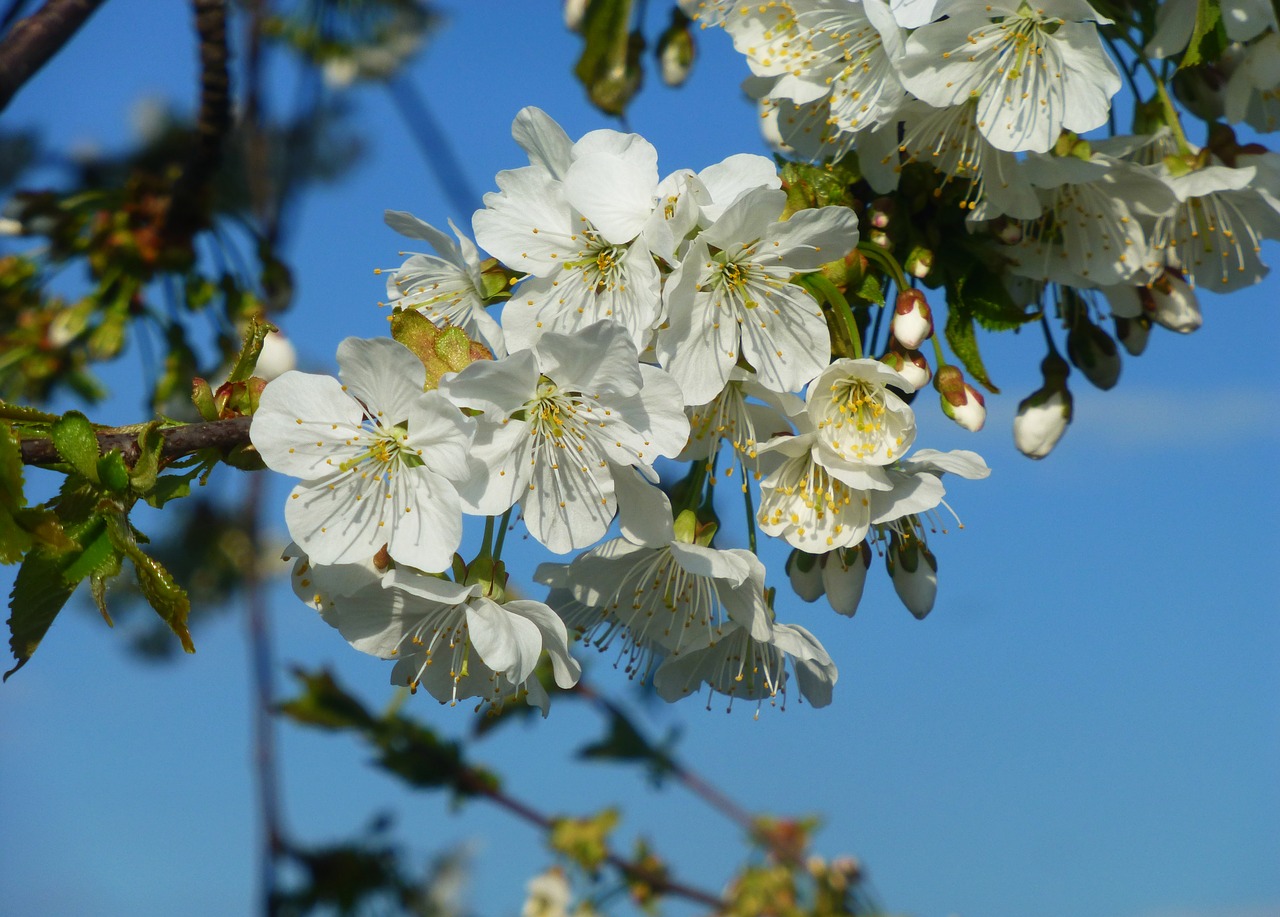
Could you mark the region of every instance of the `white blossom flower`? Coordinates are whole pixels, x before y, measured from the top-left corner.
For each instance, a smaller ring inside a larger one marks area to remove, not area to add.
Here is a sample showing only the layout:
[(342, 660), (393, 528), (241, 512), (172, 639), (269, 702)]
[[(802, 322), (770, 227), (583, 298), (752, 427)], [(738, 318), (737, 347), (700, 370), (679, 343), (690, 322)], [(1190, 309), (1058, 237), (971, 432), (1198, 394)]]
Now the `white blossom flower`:
[(1142, 268), (1149, 258), (1149, 245), (1140, 217), (1158, 217), (1173, 211), (1174, 197), (1166, 182), (1135, 164), (1095, 152), (1088, 160), (1072, 156), (1028, 156), (1025, 167), (1028, 178), (1037, 189), (1045, 211), (1035, 220), (1017, 222), (1019, 239), (1005, 250), (1014, 259), (1010, 272), (1028, 278), (1080, 288), (1106, 287), (1126, 281)]
[(806, 409), (816, 431), (818, 445), (824, 458), (829, 455), (849, 464), (887, 465), (901, 457), (912, 446), (916, 431), (914, 412), (889, 386), (909, 392), (912, 388), (905, 378), (878, 360), (842, 358), (832, 363), (809, 386), (806, 402)]
[(1109, 22), (1082, 0), (1048, 0), (1034, 7), (1014, 0), (940, 0), (933, 13), (947, 17), (918, 28), (908, 37), (900, 66), (902, 82), (913, 95), (936, 108), (945, 108), (973, 98), (977, 100), (977, 126), (991, 143), (999, 150), (1045, 152), (1051, 148), (1063, 129), (1084, 133), (1106, 123), (1112, 96), (1121, 88), (1121, 76), (1100, 42), (1096, 24)]
[(1179, 175), (1166, 174), (1166, 180), (1177, 198), (1176, 209), (1156, 221), (1153, 228), (1149, 269), (1156, 271), (1167, 263), (1183, 272), (1192, 287), (1201, 284), (1214, 291), (1225, 292), (1258, 283), (1270, 270), (1260, 259), (1261, 241), (1265, 238), (1280, 238), (1280, 203), (1264, 191), (1252, 187), (1256, 172), (1253, 166), (1233, 169), (1224, 165), (1210, 165)]
[(663, 699), (673, 702), (694, 693), (705, 683), (711, 691), (728, 696), (730, 711), (735, 700), (757, 701), (758, 705), (767, 699), (774, 704), (778, 695), (782, 696), (781, 706), (785, 709), (790, 674), (785, 667), (789, 660), (802, 698), (818, 708), (829, 704), (837, 677), (836, 667), (823, 647), (811, 633), (801, 626), (775, 623), (767, 641), (756, 640), (746, 627), (734, 626), (715, 644), (678, 656), (669, 657), (654, 674), (654, 687)]
[[(969, 100), (958, 105), (940, 109), (918, 102), (908, 104), (901, 110), (902, 138), (898, 141), (896, 129), (888, 139), (894, 144), (884, 157), (899, 171), (899, 156), (905, 156), (905, 163), (918, 162), (929, 165), (944, 175), (944, 187), (953, 182), (964, 187), (959, 201), (971, 222), (1006, 215), (1021, 219), (1034, 219), (1041, 212), (1041, 206), (1014, 153), (995, 147), (977, 127), (977, 101)], [(896, 185), (896, 180), (886, 187), (876, 189), (886, 192)]]
[(764, 598), (765, 567), (751, 552), (740, 549), (719, 550), (673, 537), (664, 545), (636, 545), (624, 539), (613, 539), (576, 558), (567, 575), (572, 595), (583, 605), (600, 609), (600, 623), (586, 633), (585, 638), (604, 647), (621, 632), (623, 651), (635, 659), (648, 658), (648, 664), (629, 669), (629, 674), (646, 676), (655, 652), (674, 657), (718, 642), (733, 625), (746, 628), (756, 639), (767, 640), (770, 632), (770, 613)]
[(383, 590), (398, 598), (390, 613), (369, 609), (354, 610), (338, 625), (345, 635), (377, 632), (384, 648), (383, 657), (397, 659), (391, 681), (415, 689), (420, 685), (441, 703), (454, 703), (466, 697), (477, 697), (497, 708), (523, 691), (529, 704), (547, 713), (550, 699), (533, 672), (544, 649), (551, 660), (554, 680), (561, 689), (576, 685), (582, 668), (568, 653), (568, 636), (563, 621), (545, 604), (530, 600), (494, 601), (479, 584), (465, 585), (396, 568), (384, 577)]
[(529, 530), (537, 540), (559, 554), (592, 544), (605, 533), (618, 508), (617, 491), (635, 478), (630, 465), (649, 475), (658, 456), (673, 457), (684, 447), (689, 429), (677, 386), (660, 368), (640, 364), (626, 330), (614, 322), (599, 322), (574, 335), (546, 334), (532, 350), (516, 352), (501, 361), (480, 361), (441, 381), (440, 391), (456, 404), (483, 412), (472, 451), (473, 474), (459, 486), (464, 499), (473, 512), (494, 516), (519, 502)]
[[(902, 532), (909, 531), (915, 516), (928, 514), (939, 505), (944, 505), (945, 488), (940, 481), (943, 473), (951, 473), (972, 480), (983, 479), (989, 476), (990, 470), (980, 455), (968, 450), (953, 450), (946, 452), (930, 449), (922, 449), (885, 470), (891, 486), (882, 490), (871, 490), (867, 494), (872, 525)], [(899, 526), (898, 520), (908, 520)]]
[(754, 373), (735, 366), (729, 381), (719, 395), (707, 404), (686, 407), (691, 431), (689, 441), (677, 460), (686, 461), (715, 458), (722, 441), (728, 441), (744, 462), (754, 468), (757, 464), (757, 446), (792, 428), (787, 417), (804, 407), (797, 396), (771, 392), (756, 381)]
[[(1177, 54), (1186, 48), (1192, 36), (1197, 20), (1197, 0), (1167, 0), (1156, 5), (1155, 32), (1144, 50), (1151, 58), (1162, 59)], [(1278, 29), (1275, 9), (1267, 0), (1221, 0), (1221, 18), (1228, 40), (1232, 42), (1248, 42), (1269, 29)]]
[(706, 404), (723, 390), (740, 355), (749, 361), (762, 385), (775, 392), (799, 392), (828, 362), (829, 334), (820, 306), (806, 290), (790, 282), (796, 274), (817, 269), (821, 264), (841, 257), (858, 243), (857, 218), (849, 208), (835, 207), (802, 210), (785, 221), (778, 221), (787, 200), (783, 191), (759, 187), (738, 198), (713, 225), (702, 232), (663, 289), (668, 321), (658, 332), (656, 346), (659, 361), (682, 387), (686, 404)]
[(340, 345), (337, 356), (341, 379), (292, 371), (283, 374), (265, 387), (250, 429), (250, 438), (270, 469), (303, 479), (286, 502), (285, 519), (291, 536), (317, 564), (356, 562), (370, 558), (385, 544), (394, 560), (428, 571), (445, 569), (461, 539), (461, 505), (454, 483), (467, 476), (467, 454), (476, 426), (438, 393), (424, 393), (425, 366), (410, 351), (391, 339), (347, 339)]
[(444, 233), (408, 213), (387, 210), (383, 217), (390, 228), (407, 237), (428, 241), (437, 255), (412, 254), (399, 269), (388, 273), (387, 290), (388, 299), (400, 306), (417, 310), (439, 327), (447, 324), (463, 329), (469, 338), (485, 343), (494, 354), (500, 356), (506, 353), (503, 331), (497, 321), (484, 310), (485, 293), (479, 254), (474, 244), (461, 233), (450, 220), (449, 225), (458, 240), (457, 245)]
[(528, 702), (547, 713), (549, 700), (533, 671), (543, 650), (549, 655), (556, 684), (565, 689), (575, 685), (582, 668), (568, 653), (568, 635), (562, 620), (545, 604), (528, 600), (497, 601), (485, 594), (480, 584), (464, 585), (402, 568), (381, 572), (371, 564), (316, 565), (292, 544), (285, 556), (297, 558), (291, 580), (296, 595), (311, 606), (357, 650), (379, 658), (397, 661), (391, 675), (392, 683), (424, 688), (443, 704), (475, 696), (496, 708), (523, 692)]
[(888, 474), (881, 466), (849, 462), (822, 446), (812, 420), (806, 412), (793, 416), (797, 429), (797, 434), (776, 437), (759, 447), (758, 452), (771, 455), (776, 467), (761, 481), (761, 499), (756, 518), (761, 530), (769, 535), (782, 538), (794, 547), (812, 554), (818, 554), (857, 543), (866, 537), (871, 523), (870, 490), (889, 490), (893, 486)]
[(546, 332), (572, 333), (603, 319), (625, 326), (637, 348), (643, 348), (660, 316), (660, 273), (642, 233), (648, 224), (665, 228), (666, 217), (657, 207), (659, 188), (656, 149), (640, 136), (607, 130), (592, 131), (565, 150), (562, 130), (541, 111), (526, 109), (518, 116), (513, 132), (529, 152), (533, 165), (497, 175), (500, 192), (485, 194), (485, 207), (472, 218), (477, 242), (507, 265), (532, 275), (520, 284), (503, 310), (503, 325), (509, 348), (526, 348)]

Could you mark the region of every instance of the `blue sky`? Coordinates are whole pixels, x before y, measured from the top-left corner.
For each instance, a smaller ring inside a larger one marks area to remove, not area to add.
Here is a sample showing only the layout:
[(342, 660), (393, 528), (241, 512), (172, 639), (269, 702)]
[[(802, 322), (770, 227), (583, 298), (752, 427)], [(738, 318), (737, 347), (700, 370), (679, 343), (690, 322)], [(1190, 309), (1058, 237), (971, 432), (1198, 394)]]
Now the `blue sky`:
[[(816, 632), (841, 669), (833, 705), (824, 709), (704, 711), (699, 701), (641, 709), (654, 734), (680, 728), (682, 757), (751, 810), (824, 816), (817, 852), (858, 855), (888, 908), (920, 917), (1278, 917), (1280, 909), (1280, 602), (1276, 602), (1277, 500), (1270, 463), (1280, 443), (1273, 343), (1280, 335), (1274, 280), (1240, 296), (1203, 298), (1206, 326), (1194, 335), (1155, 334), (1146, 356), (1127, 362), (1118, 388), (1101, 394), (1075, 375), (1076, 422), (1051, 457), (1035, 464), (1015, 452), (1008, 429), (1018, 399), (1038, 386), (1039, 332), (985, 341), (988, 364), (1007, 394), (989, 399), (988, 427), (975, 437), (920, 403), (921, 446), (977, 449), (994, 469), (991, 479), (948, 487), (966, 529), (934, 540), (942, 584), (938, 606), (923, 624), (910, 618), (877, 565), (856, 619), (844, 620), (819, 603), (780, 602), (779, 614)], [(56, 623), (34, 661), (0, 690), (0, 902), (11, 915), (226, 914), (250, 909), (255, 842), (245, 635), (238, 616), (220, 617), (194, 634), (199, 653), (159, 667), (137, 663), (94, 614), (68, 613)], [(396, 266), (400, 239), (381, 223), (383, 209), (406, 209), (439, 226), (452, 214), (384, 92), (368, 88), (354, 97), (369, 156), (346, 183), (309, 198), (296, 216), (289, 256), (297, 268), (297, 304), (281, 321), (311, 368), (329, 370), (342, 337), (385, 333), (376, 268)], [(578, 39), (561, 31), (558, 3), (445, 3), (453, 22), (413, 69), (477, 190), (492, 189), (494, 172), (523, 163), (508, 128), (521, 105), (543, 106), (573, 135), (614, 124), (587, 107), (570, 73)], [(470, 899), (480, 914), (518, 914), (525, 878), (553, 861), (534, 831), (478, 803), (453, 812), (437, 796), (411, 795), (372, 768), (353, 741), (281, 726), (287, 826), (311, 843), (357, 834), (375, 809), (393, 812), (404, 844), (423, 857), (462, 841), (474, 850)], [(501, 730), (472, 753), (507, 776), (509, 790), (550, 812), (579, 813), (623, 803), (622, 844), (643, 833), (689, 882), (716, 889), (743, 855), (737, 830), (676, 786), (656, 794), (630, 769), (569, 761), (571, 751), (604, 729), (589, 709), (562, 702), (547, 721)], [(9, 107), (5, 126), (41, 125), (54, 145), (124, 143), (133, 101), (144, 94), (187, 100), (194, 74), (185, 5), (116, 0)], [(723, 34), (706, 32), (692, 85), (676, 93), (651, 84), (632, 108), (629, 125), (658, 146), (662, 169), (700, 168), (738, 151), (762, 152), (753, 112), (736, 89), (746, 70)], [(388, 666), (356, 653), (285, 590), (275, 591), (271, 611), (283, 692), (285, 665), (330, 666), (374, 706), (389, 699)], [(416, 712), (448, 733), (466, 729), (467, 715), (415, 697)], [(622, 676), (602, 657), (589, 660), (593, 683), (622, 691)], [(136, 400), (122, 398), (106, 420), (136, 421)], [(782, 586), (781, 551), (764, 555), (774, 584)]]

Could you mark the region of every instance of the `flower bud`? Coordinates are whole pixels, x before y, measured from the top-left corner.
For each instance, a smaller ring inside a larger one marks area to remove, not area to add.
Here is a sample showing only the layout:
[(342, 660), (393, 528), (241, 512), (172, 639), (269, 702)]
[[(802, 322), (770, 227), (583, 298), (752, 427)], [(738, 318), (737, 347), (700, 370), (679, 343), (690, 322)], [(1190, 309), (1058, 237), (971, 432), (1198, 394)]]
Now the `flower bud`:
[(937, 560), (923, 542), (912, 536), (900, 537), (894, 532), (891, 536), (886, 558), (886, 564), (896, 592), (909, 611), (918, 619), (926, 617), (934, 606), (937, 590)]
[(269, 382), (285, 372), (295, 369), (297, 364), (296, 350), (290, 340), (278, 331), (267, 332), (263, 340), (253, 374)]
[(906, 350), (915, 350), (933, 334), (933, 326), (931, 312), (923, 292), (915, 288), (901, 291), (897, 296), (891, 328), (894, 337)]
[(1144, 312), (1156, 323), (1169, 330), (1185, 334), (1193, 332), (1201, 327), (1203, 320), (1195, 292), (1182, 278), (1169, 272), (1164, 272), (1142, 294)]
[(1120, 374), (1121, 362), (1115, 342), (1107, 333), (1085, 318), (1074, 323), (1067, 339), (1067, 352), (1071, 363), (1081, 370), (1088, 380), (1100, 389), (1107, 390), (1115, 386)]
[(1151, 321), (1145, 316), (1140, 316), (1136, 318), (1126, 318), (1115, 316), (1116, 335), (1120, 343), (1131, 356), (1138, 356), (1142, 354), (1148, 343), (1151, 325)]
[(898, 342), (890, 341), (890, 350), (878, 359), (904, 377), (914, 391), (924, 388), (932, 377), (932, 371), (927, 361), (918, 350), (904, 350)]
[(677, 7), (672, 10), (671, 23), (658, 39), (656, 53), (663, 82), (668, 86), (677, 87), (685, 82), (691, 70), (696, 53), (696, 49), (690, 25), (692, 21)]
[(931, 272), (934, 262), (934, 254), (932, 250), (918, 246), (913, 248), (904, 264), (904, 268), (908, 274), (918, 279), (923, 279)]
[(1073, 400), (1065, 383), (1070, 369), (1058, 354), (1050, 354), (1042, 363), (1045, 385), (1021, 402), (1013, 426), (1015, 444), (1022, 453), (1033, 459), (1040, 459), (1048, 455), (1065, 432), (1072, 418)]
[(863, 594), (872, 551), (865, 541), (851, 548), (838, 549), (825, 556), (822, 566), (822, 581), (830, 606), (839, 614), (850, 617), (855, 614)]
[(985, 423), (986, 413), (984, 398), (975, 388), (965, 381), (962, 371), (954, 365), (945, 365), (939, 369), (934, 378), (934, 387), (941, 394), (940, 403), (944, 414), (964, 428), (972, 432), (980, 431)]
[(566, 29), (575, 32), (579, 32), (590, 0), (564, 0), (563, 9), (563, 19)]
[(799, 598), (806, 602), (814, 602), (824, 594), (825, 590), (821, 561), (822, 557), (795, 549), (789, 556), (785, 568), (793, 588)]

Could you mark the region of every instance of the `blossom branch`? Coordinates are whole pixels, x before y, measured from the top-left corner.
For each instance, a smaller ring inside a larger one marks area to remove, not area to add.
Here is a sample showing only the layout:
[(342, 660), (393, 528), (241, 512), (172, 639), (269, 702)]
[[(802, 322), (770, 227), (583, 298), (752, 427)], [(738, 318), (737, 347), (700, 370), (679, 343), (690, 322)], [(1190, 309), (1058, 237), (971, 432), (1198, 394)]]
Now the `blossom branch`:
[(48, 0), (42, 8), (17, 23), (0, 42), (0, 112), (4, 109), (18, 90), (66, 44), (104, 0)]
[[(669, 879), (663, 873), (609, 851), (603, 859), (629, 879), (643, 883), (659, 893), (671, 895), (701, 904), (719, 913), (725, 910), (727, 902), (712, 893)], [(479, 773), (466, 767), (458, 776), (458, 784), (469, 792), (488, 799), (523, 820), (547, 832), (554, 828), (556, 820), (494, 786)]]
[[(163, 460), (177, 459), (207, 448), (215, 448), (223, 451), (249, 443), (249, 429), (252, 418), (246, 416), (161, 429), (157, 431), (163, 439), (160, 455)], [(144, 425), (134, 425), (129, 427), (109, 428), (98, 431), (97, 436), (100, 451), (104, 453), (118, 449), (122, 454), (126, 464), (132, 466), (141, 453), (138, 438)], [(49, 464), (62, 461), (52, 441), (48, 437), (22, 439), (21, 453), (24, 464)]]

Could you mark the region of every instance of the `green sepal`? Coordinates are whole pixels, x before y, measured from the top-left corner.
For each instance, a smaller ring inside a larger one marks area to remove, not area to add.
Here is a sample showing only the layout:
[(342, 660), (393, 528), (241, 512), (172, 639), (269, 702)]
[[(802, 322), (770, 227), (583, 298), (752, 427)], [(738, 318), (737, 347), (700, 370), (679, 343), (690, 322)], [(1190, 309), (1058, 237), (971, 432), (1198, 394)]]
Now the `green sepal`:
[(50, 430), (50, 438), (59, 455), (78, 472), (92, 482), (98, 482), (98, 460), (100, 453), (99, 444), (92, 424), (84, 415), (77, 411), (69, 411), (53, 424)]
[(416, 355), (426, 367), (425, 390), (430, 391), (438, 387), (440, 378), (446, 373), (457, 372), (476, 360), (492, 359), (492, 353), (482, 345), (467, 338), (462, 329), (453, 327), (439, 328), (423, 315), (413, 310), (403, 310), (393, 313), (390, 320), (392, 337)]
[(262, 349), (264, 339), (269, 332), (277, 330), (273, 324), (255, 318), (250, 320), (245, 331), (241, 350), (227, 378), (228, 383), (244, 382), (252, 376)]
[(1186, 49), (1178, 66), (1179, 70), (1208, 63), (1215, 62), (1220, 59), (1229, 42), (1222, 16), (1222, 10), (1219, 0), (1198, 0), (1193, 30)]

